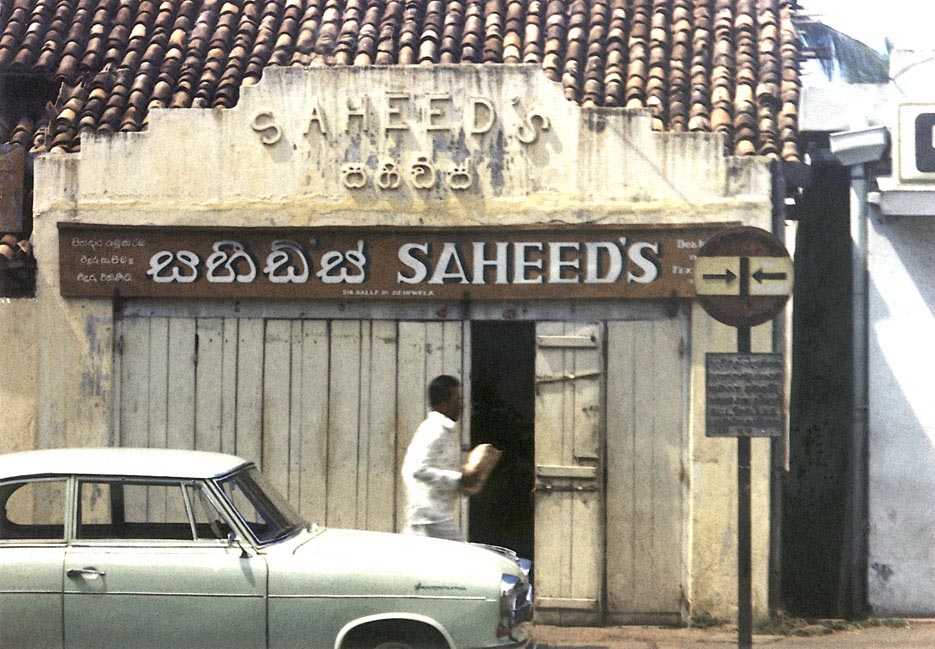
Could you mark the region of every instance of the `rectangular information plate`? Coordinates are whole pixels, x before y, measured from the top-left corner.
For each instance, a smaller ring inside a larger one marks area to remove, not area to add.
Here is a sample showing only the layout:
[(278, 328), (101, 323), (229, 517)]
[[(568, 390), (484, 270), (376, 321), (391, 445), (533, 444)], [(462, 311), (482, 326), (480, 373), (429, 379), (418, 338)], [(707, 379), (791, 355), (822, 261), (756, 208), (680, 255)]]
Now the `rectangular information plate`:
[(706, 358), (706, 437), (782, 437), (785, 425), (784, 388), (784, 365), (782, 353), (707, 353)]

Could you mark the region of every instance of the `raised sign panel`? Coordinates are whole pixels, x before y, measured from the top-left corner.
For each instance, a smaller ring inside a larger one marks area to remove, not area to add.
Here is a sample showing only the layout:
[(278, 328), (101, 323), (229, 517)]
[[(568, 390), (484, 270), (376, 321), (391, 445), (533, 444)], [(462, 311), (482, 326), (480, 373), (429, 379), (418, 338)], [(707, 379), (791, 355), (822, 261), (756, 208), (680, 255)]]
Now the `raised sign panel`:
[(513, 227), (508, 229), (454, 228), (235, 228), (129, 227), (60, 223), (60, 292), (65, 296), (252, 298), (368, 300), (372, 299), (523, 300), (566, 298), (630, 299), (693, 298), (691, 276), (695, 255), (707, 237), (724, 228), (723, 224), (678, 227), (568, 226), (559, 228)]
[(935, 104), (903, 104), (898, 107), (898, 121), (895, 146), (896, 153), (894, 160), (900, 181), (935, 181)]

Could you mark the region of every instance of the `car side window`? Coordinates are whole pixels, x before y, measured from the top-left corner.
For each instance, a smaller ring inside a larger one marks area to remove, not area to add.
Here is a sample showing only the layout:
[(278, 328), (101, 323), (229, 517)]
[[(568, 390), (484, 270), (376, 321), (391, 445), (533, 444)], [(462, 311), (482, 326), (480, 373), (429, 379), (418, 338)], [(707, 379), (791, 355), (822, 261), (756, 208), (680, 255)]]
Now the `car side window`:
[(0, 485), (0, 542), (29, 540), (48, 541), (64, 541), (64, 533), (65, 480), (61, 479), (10, 482)]
[(77, 539), (154, 540), (172, 540), (189, 541), (203, 539), (223, 539), (229, 529), (223, 516), (219, 513), (205, 493), (201, 483), (172, 481), (104, 481), (82, 480), (79, 484), (79, 503), (77, 533)]
[(232, 530), (225, 517), (218, 510), (200, 483), (191, 483), (186, 485), (186, 493), (191, 504), (197, 539), (225, 539)]

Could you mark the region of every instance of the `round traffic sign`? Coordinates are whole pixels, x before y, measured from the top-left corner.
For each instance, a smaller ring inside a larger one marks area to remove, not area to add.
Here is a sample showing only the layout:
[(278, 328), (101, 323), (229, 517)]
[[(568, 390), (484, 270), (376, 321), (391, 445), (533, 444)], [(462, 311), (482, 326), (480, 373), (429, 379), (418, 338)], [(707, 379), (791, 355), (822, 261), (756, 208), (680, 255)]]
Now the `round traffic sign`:
[(705, 311), (720, 322), (737, 327), (747, 327), (763, 323), (777, 316), (784, 306), (792, 290), (793, 276), (793, 263), (783, 243), (769, 232), (756, 227), (744, 226), (721, 231), (707, 240), (698, 253), (693, 272), (693, 280), (697, 297)]

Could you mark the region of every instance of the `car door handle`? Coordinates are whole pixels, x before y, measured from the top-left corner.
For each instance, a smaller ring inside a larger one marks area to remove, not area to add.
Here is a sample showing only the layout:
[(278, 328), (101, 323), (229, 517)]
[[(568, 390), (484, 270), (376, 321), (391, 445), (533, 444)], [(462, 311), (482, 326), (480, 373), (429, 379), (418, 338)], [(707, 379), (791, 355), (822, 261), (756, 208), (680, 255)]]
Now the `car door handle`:
[(105, 571), (100, 571), (92, 567), (79, 569), (75, 568), (66, 570), (66, 575), (70, 578), (74, 579), (79, 578), (89, 579), (93, 580), (106, 575)]

